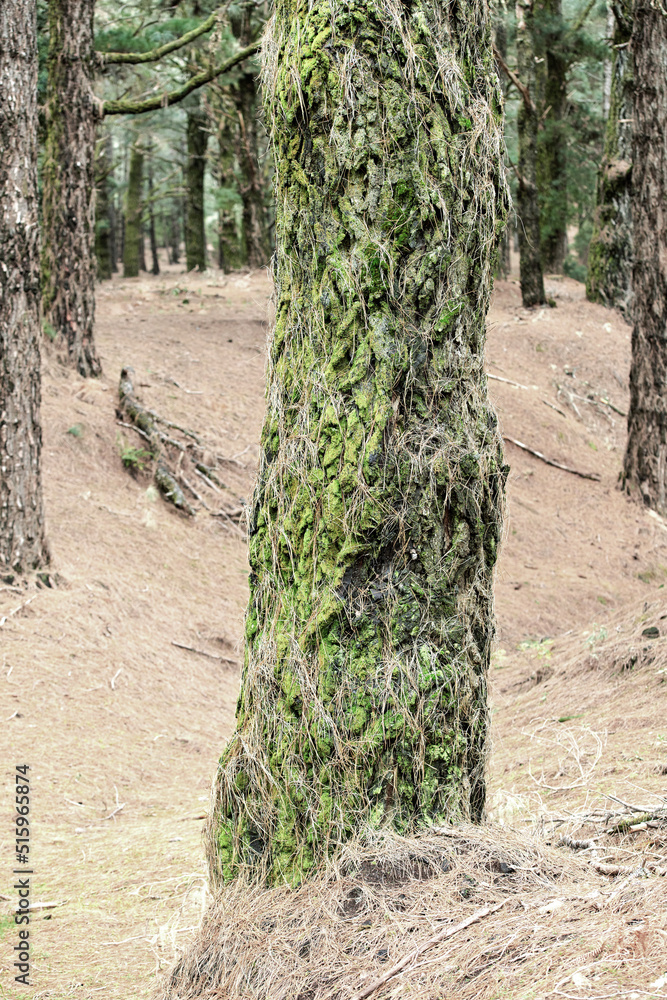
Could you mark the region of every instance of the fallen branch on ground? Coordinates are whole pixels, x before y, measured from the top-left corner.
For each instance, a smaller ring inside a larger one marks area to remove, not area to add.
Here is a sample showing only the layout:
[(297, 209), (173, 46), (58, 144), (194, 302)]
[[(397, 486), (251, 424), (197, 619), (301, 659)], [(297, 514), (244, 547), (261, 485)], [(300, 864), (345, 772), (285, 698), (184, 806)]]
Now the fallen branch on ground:
[(523, 443), (507, 435), (503, 435), (504, 440), (511, 443), (549, 465), (558, 469), (588, 480), (596, 481), (600, 481), (600, 476), (595, 473), (586, 473), (564, 465), (546, 457), (545, 455), (529, 447)]
[(432, 937), (420, 946), (409, 953), (372, 984), (355, 995), (354, 1000), (364, 1000), (383, 986), (422, 954), (437, 944), (453, 936), (460, 931), (477, 922), (504, 906), (507, 900), (491, 906), (487, 906), (477, 911), (469, 917), (452, 927), (448, 927)]
[(231, 658), (221, 656), (217, 654), (213, 654), (203, 650), (172, 640), (171, 644), (176, 647), (181, 649), (186, 650), (205, 657), (223, 662), (233, 664), (238, 664), (238, 660)]
[[(142, 468), (144, 456), (152, 460), (154, 480), (163, 497), (191, 516), (203, 507), (213, 516), (221, 516), (233, 522), (238, 510), (214, 512), (207, 500), (188, 477), (190, 470), (200, 477), (209, 489), (218, 494), (228, 488), (218, 475), (215, 463), (232, 461), (219, 455), (212, 456), (201, 437), (194, 431), (170, 420), (145, 406), (136, 396), (133, 381), (135, 372), (128, 365), (121, 370), (119, 386), (118, 422), (120, 426), (133, 430), (146, 442), (146, 449), (139, 455), (136, 449), (127, 449), (131, 454), (125, 464), (136, 469)], [(197, 509), (186, 499), (186, 492), (200, 505)]]

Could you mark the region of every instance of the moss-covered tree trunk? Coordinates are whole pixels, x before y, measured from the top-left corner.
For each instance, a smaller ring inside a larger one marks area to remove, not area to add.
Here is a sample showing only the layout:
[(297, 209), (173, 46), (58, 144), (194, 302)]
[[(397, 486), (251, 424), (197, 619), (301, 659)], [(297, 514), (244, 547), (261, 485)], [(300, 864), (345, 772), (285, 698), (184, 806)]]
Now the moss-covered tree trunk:
[(610, 100), (605, 137), (604, 156), (598, 176), (597, 201), (593, 232), (589, 250), (586, 292), (588, 300), (619, 308), (630, 319), (629, 312), (632, 293), (633, 240), (632, 235), (631, 181), (632, 171), (633, 61), (630, 43), (632, 34), (632, 5), (630, 0), (617, 0), (614, 4), (614, 30), (612, 40)]
[(625, 487), (662, 515), (667, 515), (667, 308), (667, 127), (667, 13), (653, 0), (637, 0), (634, 9), (632, 44), (634, 67), (634, 134), (632, 151), (633, 175), (632, 203), (634, 247), (633, 286), (633, 323), (628, 434), (624, 465)]
[[(511, 267), (510, 242), (511, 237), (509, 225), (504, 231), (500, 240), (498, 256), (497, 275), (505, 281), (509, 278)], [(503, 62), (507, 61), (507, 27), (505, 21), (505, 10), (496, 11), (494, 29), (495, 45)], [(502, 66), (497, 67), (504, 102), (507, 97), (507, 77), (502, 75)]]
[(143, 212), (143, 186), (144, 150), (138, 142), (131, 147), (126, 199), (125, 216), (125, 231), (123, 253), (123, 277), (138, 277), (140, 271), (143, 236), (142, 216)]
[(64, 346), (70, 363), (84, 376), (98, 375), (101, 369), (94, 342), (95, 281), (96, 267), (94, 251), (95, 229), (95, 126), (99, 115), (91, 84), (94, 60), (93, 37), (94, 0), (50, 0), (48, 5), (49, 37), (45, 148), (42, 173), (43, 198), (42, 286), (45, 317)]
[(518, 190), (517, 205), (520, 265), (520, 280), (523, 306), (530, 307), (546, 302), (540, 251), (540, 216), (537, 180), (537, 151), (539, 114), (536, 99), (536, 89), (533, 0), (517, 0), (516, 6), (517, 26), (517, 63), (518, 75), (525, 89), (525, 93), (519, 105), (517, 123), (519, 149), (518, 162)]
[(45, 565), (49, 560), (45, 537), (40, 464), (41, 442), (40, 400), (40, 273), (37, 179), (37, 78), (38, 74), (36, 0), (4, 0), (0, 7), (0, 222), (0, 512), (0, 570), (22, 572)]
[(206, 113), (201, 109), (188, 110), (187, 119), (186, 216), (185, 235), (186, 266), (188, 271), (193, 270), (204, 271), (206, 267), (206, 248), (204, 202), (204, 188), (207, 144), (209, 136)]
[(566, 80), (568, 64), (563, 45), (563, 25), (561, 0), (538, 0), (534, 18), (539, 21), (539, 33), (542, 42), (541, 49), (543, 85), (540, 89), (540, 116), (543, 124), (538, 134), (537, 180), (540, 208), (540, 253), (543, 272), (561, 274), (567, 250), (567, 139), (564, 128), (566, 104)]
[(267, 401), (260, 465), (249, 525), (251, 573), (245, 660), (235, 733), (221, 759), (208, 835), (212, 878), (217, 883), (251, 864), (259, 878), (297, 880), (347, 837), (362, 829), (386, 824), (402, 831), (440, 819), (480, 819), (484, 811), (487, 740), (486, 676), (493, 634), (492, 577), (499, 539), (505, 473), (496, 418), (488, 402), (484, 362), (485, 321), (498, 240), (507, 212), (499, 86), (494, 67), (485, 5), (479, 0), (429, 0), (394, 8), (382, 0), (353, 0), (347, 5), (279, 0), (265, 47), (265, 83), (276, 166), (276, 320), (270, 350)]

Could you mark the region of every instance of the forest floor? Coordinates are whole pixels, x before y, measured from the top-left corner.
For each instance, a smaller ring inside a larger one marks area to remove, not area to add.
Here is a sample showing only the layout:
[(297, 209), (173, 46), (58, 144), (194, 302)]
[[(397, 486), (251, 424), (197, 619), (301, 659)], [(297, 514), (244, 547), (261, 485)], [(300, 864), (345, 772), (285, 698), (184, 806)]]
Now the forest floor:
[[(132, 364), (138, 396), (170, 419), (203, 432), (213, 449), (222, 454), (230, 503), (249, 498), (258, 454), (270, 288), (266, 273), (185, 275), (173, 267), (160, 276), (104, 283), (98, 291), (98, 337), (104, 376), (86, 381), (62, 366), (51, 351), (45, 359), (43, 398), (45, 495), (52, 562), (50, 584), (0, 582), (2, 818), (0, 828), (0, 997), (122, 999), (149, 997), (156, 978), (192, 938), (208, 899), (200, 832), (217, 759), (233, 725), (247, 584), (246, 543), (236, 525), (203, 512), (189, 520), (162, 501), (143, 474), (132, 476), (121, 463), (122, 450), (142, 443), (116, 422), (119, 369)], [(595, 482), (549, 466), (508, 441), (505, 454), (511, 467), (506, 535), (497, 576), (498, 637), (491, 670), (493, 749), (489, 778), (492, 821), (528, 831), (551, 831), (550, 818), (605, 807), (606, 795), (653, 806), (667, 791), (667, 525), (618, 490), (628, 401), (630, 329), (617, 314), (585, 302), (583, 285), (562, 277), (546, 281), (558, 307), (524, 311), (516, 281), (498, 283), (489, 320), (488, 371), (504, 434), (564, 465), (600, 477)], [(31, 942), (34, 947), (30, 989), (14, 989), (11, 950), (16, 940), (12, 809), (15, 763), (31, 765), (32, 904)], [(665, 825), (627, 833), (619, 849), (659, 858), (667, 854)], [(662, 952), (644, 937), (640, 995), (665, 995), (649, 983), (667, 970), (664, 914)], [(590, 995), (570, 983), (569, 996)]]

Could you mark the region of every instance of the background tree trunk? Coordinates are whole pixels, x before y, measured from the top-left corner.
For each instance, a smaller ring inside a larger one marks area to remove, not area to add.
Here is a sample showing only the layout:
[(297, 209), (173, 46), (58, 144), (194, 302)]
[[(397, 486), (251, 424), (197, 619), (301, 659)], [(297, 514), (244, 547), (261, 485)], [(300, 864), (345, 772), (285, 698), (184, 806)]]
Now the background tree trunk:
[(94, 57), (93, 44), (94, 0), (49, 0), (49, 41), (45, 147), (42, 173), (43, 189), (43, 237), (42, 276), (45, 316), (57, 335), (66, 346), (69, 361), (84, 376), (99, 375), (101, 368), (94, 343), (95, 273), (94, 241), (95, 237), (94, 212), (95, 179), (94, 175), (96, 106), (91, 84)]
[(632, 362), (630, 376), (630, 406), (628, 420), (628, 438), (624, 466), (625, 487), (662, 515), (667, 515), (667, 315), (667, 120), (667, 15), (649, 0), (637, 0), (634, 10), (632, 45), (634, 61), (634, 118), (632, 207), (634, 235)]
[(633, 252), (631, 190), (632, 167), (633, 59), (630, 43), (632, 35), (632, 6), (629, 0), (616, 0), (614, 7), (614, 29), (612, 41), (610, 103), (605, 136), (604, 156), (598, 177), (597, 204), (589, 252), (586, 294), (589, 301), (617, 307), (630, 319)]
[(144, 152), (139, 143), (135, 143), (131, 149), (125, 213), (125, 232), (123, 261), (124, 265), (123, 276), (126, 278), (139, 276), (141, 261), (141, 247), (139, 243), (143, 243), (143, 227), (142, 223), (143, 205), (143, 178)]
[(534, 16), (540, 20), (541, 53), (543, 72), (543, 83), (540, 96), (542, 127), (538, 136), (537, 181), (540, 205), (540, 252), (542, 271), (561, 275), (567, 250), (567, 144), (564, 129), (566, 102), (566, 78), (568, 63), (563, 47), (563, 28), (561, 0), (540, 0)]
[(154, 202), (153, 197), (154, 193), (152, 152), (152, 145), (149, 150), (148, 167), (148, 185), (149, 207), (149, 233), (152, 265), (151, 273), (157, 276), (160, 272), (156, 232)]
[(304, 0), (278, 0), (263, 70), (273, 131), (277, 180), (276, 323), (271, 346), (262, 456), (249, 527), (251, 592), (246, 624), (246, 654), (235, 734), (221, 759), (208, 838), (212, 878), (217, 883), (254, 864), (257, 878), (295, 881), (358, 829), (386, 824), (400, 830), (443, 817), (479, 820), (484, 810), (487, 730), (486, 679), (493, 633), (492, 572), (500, 536), (500, 511), (505, 474), (496, 419), (488, 401), (484, 368), (485, 323), (497, 242), (507, 211), (499, 86), (493, 65), (485, 5), (479, 0), (423, 0), (418, 20), (406, 4), (389, 17), (384, 0), (359, 0), (337, 13)]
[(204, 271), (206, 267), (206, 246), (204, 204), (204, 187), (206, 160), (206, 150), (209, 136), (206, 113), (201, 109), (188, 110), (187, 121), (187, 153), (186, 186), (187, 209), (185, 233), (186, 266), (188, 271), (195, 270)]
[(538, 109), (536, 102), (535, 58), (534, 45), (534, 13), (532, 0), (517, 0), (516, 6), (517, 24), (517, 68), (519, 78), (528, 91), (528, 98), (520, 101), (517, 119), (518, 139), (519, 143), (517, 208), (520, 262), (520, 279), (523, 305), (528, 308), (546, 302), (540, 253), (540, 220), (537, 175)]
[(100, 280), (110, 279), (112, 275), (112, 235), (111, 202), (109, 194), (109, 176), (113, 168), (112, 153), (106, 138), (98, 144), (96, 163), (96, 189), (97, 193), (96, 202), (95, 251), (97, 266), (97, 275)]
[(257, 119), (260, 104), (255, 73), (244, 73), (232, 93), (235, 102), (238, 124), (236, 132), (237, 144), (236, 150), (240, 176), (239, 191), (243, 205), (243, 237), (245, 242), (247, 266), (252, 269), (267, 265), (271, 255), (268, 227), (268, 216), (266, 202), (266, 184), (261, 171)]
[(0, 246), (2, 250), (0, 281), (0, 570), (22, 572), (44, 566), (49, 558), (45, 537), (40, 464), (41, 442), (40, 399), (40, 278), (37, 182), (37, 36), (35, 0), (5, 0), (0, 6), (0, 93)]

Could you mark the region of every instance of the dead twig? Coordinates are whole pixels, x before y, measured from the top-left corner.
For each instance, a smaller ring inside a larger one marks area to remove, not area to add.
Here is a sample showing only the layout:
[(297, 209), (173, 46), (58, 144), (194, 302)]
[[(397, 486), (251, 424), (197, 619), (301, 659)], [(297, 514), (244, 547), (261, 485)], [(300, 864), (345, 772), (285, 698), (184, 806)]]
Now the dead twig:
[(402, 958), (381, 977), (372, 984), (356, 994), (353, 1000), (365, 1000), (425, 952), (439, 943), (450, 938), (460, 931), (477, 922), (504, 906), (508, 900), (504, 900), (492, 906), (487, 906), (477, 911), (469, 917), (452, 927), (447, 927)]
[(186, 650), (205, 657), (219, 661), (237, 665), (239, 661), (236, 659), (224, 657), (217, 654), (213, 654), (203, 650), (172, 640), (171, 643), (175, 647)]
[(581, 478), (598, 482), (600, 481), (600, 476), (595, 473), (585, 473), (557, 462), (547, 457), (543, 454), (529, 447), (523, 443), (507, 435), (503, 435), (503, 439), (532, 455), (547, 464), (560, 470), (577, 476)]

